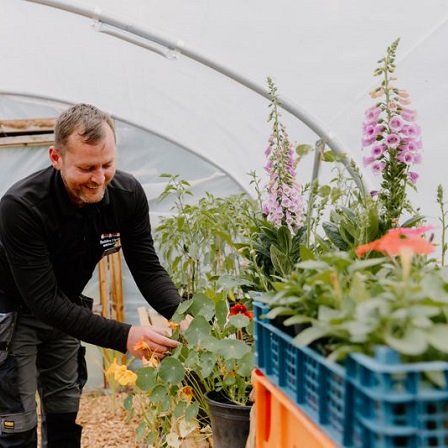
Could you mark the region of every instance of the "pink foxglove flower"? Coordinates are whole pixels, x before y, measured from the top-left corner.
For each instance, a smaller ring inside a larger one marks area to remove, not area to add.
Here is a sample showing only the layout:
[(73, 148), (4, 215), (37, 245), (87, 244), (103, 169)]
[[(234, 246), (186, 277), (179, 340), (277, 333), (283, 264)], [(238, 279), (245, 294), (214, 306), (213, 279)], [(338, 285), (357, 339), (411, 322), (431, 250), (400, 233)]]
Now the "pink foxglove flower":
[(408, 174), (408, 178), (411, 183), (415, 184), (419, 177), (419, 175), (418, 173), (409, 171)]
[(385, 168), (386, 164), (385, 162), (376, 162), (372, 164), (372, 170), (375, 176), (383, 172)]
[(264, 152), (268, 158), (265, 169), (269, 175), (269, 180), (267, 186), (267, 196), (262, 205), (262, 210), (268, 221), (272, 222), (276, 227), (287, 226), (292, 234), (295, 234), (300, 227), (302, 227), (304, 219), (304, 201), (301, 192), (301, 187), (296, 181), (296, 166), (298, 162), (295, 157), (295, 152), (293, 147), (290, 143), (285, 128), (279, 121), (279, 115), (276, 99), (273, 97), (273, 109), (271, 113), (269, 121), (273, 121), (273, 134), (268, 138), (269, 149)]
[(399, 219), (406, 200), (406, 185), (417, 183), (418, 174), (410, 170), (413, 165), (421, 163), (422, 159), (421, 152), (422, 145), (420, 128), (416, 123), (416, 111), (406, 106), (411, 103), (409, 93), (392, 85), (396, 78), (390, 75), (396, 71), (395, 56), (398, 40), (387, 49), (387, 55), (379, 61), (379, 65), (373, 74), (383, 78), (379, 87), (372, 92), (371, 97), (375, 99), (376, 103), (365, 111), (365, 120), (362, 125), (362, 148), (370, 150), (370, 157), (363, 157), (363, 164), (370, 167), (375, 175), (382, 174), (383, 180), (379, 191), (378, 198), (384, 205), (384, 218), (388, 226), (395, 226)]

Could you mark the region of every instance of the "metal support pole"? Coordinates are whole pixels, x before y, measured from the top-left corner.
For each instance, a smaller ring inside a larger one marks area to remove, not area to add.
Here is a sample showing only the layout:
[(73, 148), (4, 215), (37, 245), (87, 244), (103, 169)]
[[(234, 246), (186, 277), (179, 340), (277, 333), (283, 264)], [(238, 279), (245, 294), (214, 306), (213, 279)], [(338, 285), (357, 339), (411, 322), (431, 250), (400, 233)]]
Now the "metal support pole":
[[(216, 71), (255, 92), (265, 98), (270, 99), (267, 89), (237, 72), (221, 64), (191, 48), (188, 48), (182, 40), (175, 40), (154, 31), (146, 29), (103, 11), (99, 8), (89, 6), (80, 2), (63, 0), (24, 0), (52, 7), (89, 18), (98, 23), (103, 23), (121, 30), (125, 34), (114, 33), (114, 35), (134, 44), (139, 45), (124, 35), (134, 35), (158, 45), (168, 50), (167, 57), (172, 56), (172, 52), (183, 55)], [(348, 149), (344, 147), (343, 143), (337, 139), (336, 135), (308, 112), (284, 98), (278, 97), (282, 109), (288, 112), (298, 119), (313, 131), (320, 139), (324, 140), (340, 159), (362, 192), (366, 193), (366, 189), (363, 181), (356, 170), (352, 169), (350, 158), (343, 156), (349, 154)], [(160, 54), (160, 50), (156, 50), (150, 46), (151, 50)], [(97, 27), (100, 32), (101, 27)]]

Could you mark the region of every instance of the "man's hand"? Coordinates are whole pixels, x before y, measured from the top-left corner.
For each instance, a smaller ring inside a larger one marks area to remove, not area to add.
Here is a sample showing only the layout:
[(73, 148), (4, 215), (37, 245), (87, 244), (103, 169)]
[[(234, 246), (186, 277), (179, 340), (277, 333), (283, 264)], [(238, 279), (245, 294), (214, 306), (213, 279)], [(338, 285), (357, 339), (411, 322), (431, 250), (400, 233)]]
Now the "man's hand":
[(180, 333), (183, 334), (188, 328), (193, 318), (191, 315), (186, 315), (184, 319), (180, 322)]
[(165, 356), (166, 352), (173, 348), (177, 347), (181, 343), (167, 337), (168, 329), (166, 329), (150, 326), (132, 326), (128, 334), (127, 347), (128, 352), (135, 357), (140, 359), (148, 353), (141, 349), (136, 349), (134, 348), (137, 344), (141, 340), (147, 344), (152, 351), (152, 356), (161, 359)]

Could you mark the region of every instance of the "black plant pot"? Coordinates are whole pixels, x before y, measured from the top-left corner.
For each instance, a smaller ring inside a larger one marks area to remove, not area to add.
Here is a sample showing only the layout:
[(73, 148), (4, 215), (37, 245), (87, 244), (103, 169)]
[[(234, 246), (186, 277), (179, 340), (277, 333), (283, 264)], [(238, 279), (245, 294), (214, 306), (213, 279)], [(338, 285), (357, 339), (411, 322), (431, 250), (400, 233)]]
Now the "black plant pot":
[(212, 391), (206, 393), (205, 397), (209, 406), (214, 448), (245, 448), (250, 428), (250, 415), (251, 405), (238, 405), (228, 402), (217, 392)]

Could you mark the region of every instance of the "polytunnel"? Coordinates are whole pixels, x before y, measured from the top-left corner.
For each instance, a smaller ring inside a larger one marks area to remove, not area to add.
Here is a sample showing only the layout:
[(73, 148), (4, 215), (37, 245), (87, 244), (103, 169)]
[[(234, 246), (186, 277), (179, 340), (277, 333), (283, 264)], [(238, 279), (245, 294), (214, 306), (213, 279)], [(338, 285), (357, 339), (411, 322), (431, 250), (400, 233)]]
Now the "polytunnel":
[[(445, 127), (448, 122), (447, 94), (448, 56), (445, 45), (448, 40), (448, 3), (442, 0), (419, 2), (379, 0), (369, 4), (355, 0), (279, 1), (253, 0), (220, 2), (205, 0), (182, 1), (134, 0), (127, 2), (120, 0), (2, 0), (0, 16), (0, 120), (53, 119), (69, 105), (80, 102), (92, 103), (110, 113), (117, 121), (119, 167), (134, 174), (144, 184), (154, 218), (169, 211), (169, 203), (158, 204), (157, 198), (165, 184), (160, 174), (169, 172), (191, 182), (196, 198), (207, 192), (221, 196), (245, 191), (252, 194), (248, 173), (253, 170), (264, 177), (265, 149), (272, 127), (267, 121), (269, 101), (266, 79), (272, 77), (278, 89), (283, 107), (282, 118), (292, 142), (312, 144), (322, 140), (336, 152), (345, 153), (358, 163), (366, 188), (374, 188), (378, 181), (362, 164), (361, 127), (365, 110), (374, 103), (368, 94), (379, 83), (372, 73), (389, 45), (400, 37), (397, 55), (397, 85), (409, 92), (423, 135), (423, 163), (417, 167), (420, 176), (414, 201), (432, 225), (439, 226), (436, 187), (445, 183)], [(48, 164), (47, 145), (5, 145), (0, 146), (1, 169), (0, 194), (4, 192), (12, 182)], [(314, 162), (311, 156), (298, 169), (299, 181), (305, 183), (312, 179)], [(138, 303), (140, 299), (129, 277), (125, 272), (125, 291)]]

